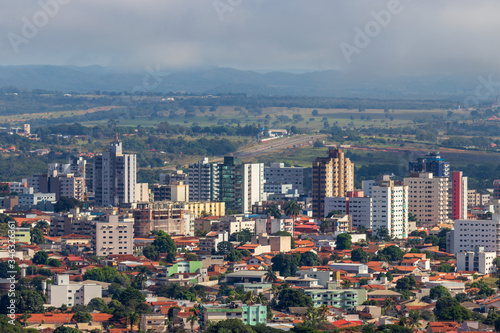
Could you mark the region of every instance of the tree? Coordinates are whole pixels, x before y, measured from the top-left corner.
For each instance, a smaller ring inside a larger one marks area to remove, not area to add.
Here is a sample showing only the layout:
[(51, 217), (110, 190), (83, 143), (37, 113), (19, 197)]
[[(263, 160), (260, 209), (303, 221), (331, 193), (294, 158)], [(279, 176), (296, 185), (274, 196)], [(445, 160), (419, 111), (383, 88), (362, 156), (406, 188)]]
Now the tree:
[(284, 211), (287, 216), (290, 216), (294, 219), (300, 214), (301, 210), (301, 208), (299, 204), (295, 201), (287, 201), (284, 206)]
[(405, 253), (398, 247), (394, 245), (390, 245), (392, 246), (387, 247), (380, 251), (379, 252), (391, 261), (398, 261), (402, 260), (403, 256)]
[(219, 242), (217, 246), (217, 253), (220, 255), (226, 255), (234, 249), (232, 243), (225, 241), (221, 242)]
[(433, 299), (438, 299), (442, 297), (451, 297), (451, 295), (447, 288), (446, 288), (443, 286), (437, 286), (430, 289), (430, 298)]
[(37, 251), (33, 257), (32, 262), (36, 264), (39, 264), (46, 265), (48, 261), (48, 256), (47, 252), (43, 251)]
[(127, 275), (120, 273), (117, 269), (113, 267), (106, 266), (101, 268), (92, 268), (86, 271), (82, 278), (85, 280), (93, 280), (110, 283), (117, 283), (123, 286), (129, 285), (130, 281)]
[(96, 297), (96, 298), (91, 299), (88, 305), (91, 309), (96, 310), (100, 312), (105, 312), (108, 308), (108, 307), (105, 301), (101, 298)]
[(92, 317), (89, 313), (79, 311), (81, 312), (78, 312), (74, 313), (72, 320), (76, 321), (78, 323), (87, 323), (91, 321), (92, 321)]
[(331, 218), (333, 216), (339, 215), (343, 215), (343, 212), (339, 210), (334, 210), (330, 211), (327, 215), (326, 218)]
[(127, 314), (127, 320), (129, 321), (131, 329), (131, 332), (133, 332), (133, 325), (139, 322), (139, 315), (135, 312), (132, 311)]
[(152, 244), (155, 248), (158, 253), (166, 253), (167, 255), (166, 259), (169, 263), (174, 261), (175, 260), (175, 256), (177, 252), (177, 248), (174, 241), (173, 240), (168, 234), (161, 230), (157, 232), (156, 233), (156, 237)]
[(38, 245), (45, 244), (45, 239), (43, 233), (44, 232), (40, 229), (39, 229), (36, 228), (31, 230), (31, 236), (32, 242)]
[(456, 299), (451, 297), (440, 297), (435, 304), (434, 313), (438, 318), (442, 312), (447, 308), (455, 306), (460, 305)]
[(452, 266), (449, 264), (446, 263), (442, 265), (437, 268), (437, 271), (440, 272), (452, 272), (453, 270)]
[(356, 248), (358, 249), (354, 249), (351, 253), (351, 260), (363, 263), (367, 263), (368, 261), (368, 254), (361, 248)]
[(129, 286), (113, 296), (113, 298), (118, 300), (122, 305), (128, 306), (134, 303), (136, 304), (141, 303), (145, 301), (145, 296), (138, 290), (130, 286)]
[(299, 259), (301, 259), (296, 256), (282, 253), (279, 253), (271, 259), (273, 271), (279, 271), (280, 275), (285, 277), (290, 276), (294, 276), (296, 271), (299, 264)]
[(191, 332), (194, 332), (194, 324), (198, 321), (198, 317), (195, 315), (191, 315), (187, 318), (187, 322), (190, 324), (191, 330)]
[(399, 325), (391, 324), (387, 324), (385, 325), (381, 325), (377, 328), (376, 332), (382, 332), (401, 333), (413, 333), (411, 329)]
[(273, 271), (272, 266), (270, 268), (269, 266), (265, 275), (265, 281), (273, 283), (276, 283), (278, 280), (276, 273)]
[(41, 220), (37, 222), (36, 221), (35, 229), (40, 229), (45, 235), (49, 229), (50, 225), (46, 220)]
[(352, 236), (346, 233), (341, 233), (343, 234), (338, 235), (336, 241), (336, 250), (340, 250), (351, 249), (352, 245)]
[(143, 255), (147, 258), (151, 260), (155, 260), (158, 256), (159, 253), (153, 245), (149, 245), (143, 248)]
[(243, 324), (242, 320), (236, 319), (226, 319), (209, 326), (203, 333), (255, 333), (252, 328), (248, 325)]
[(21, 290), (16, 290), (13, 298), (9, 297), (9, 293), (4, 293), (0, 299), (0, 313), (7, 314), (8, 307), (13, 299), (17, 313), (44, 313), (44, 306), (45, 301), (41, 294), (36, 291), (25, 289)]
[(471, 312), (467, 309), (459, 305), (453, 305), (455, 306), (448, 307), (443, 310), (439, 315), (438, 317), (440, 320), (453, 321), (461, 322), (472, 319), (472, 315)]
[(60, 261), (58, 259), (52, 258), (48, 260), (48, 265), (54, 267), (60, 267), (62, 265)]
[(81, 333), (81, 331), (77, 329), (69, 327), (64, 326), (60, 326), (56, 328), (53, 333)]
[(313, 252), (306, 252), (302, 254), (301, 253), (300, 261), (300, 265), (303, 266), (315, 266), (319, 264), (319, 259), (317, 255)]
[(409, 318), (409, 323), (408, 323), (411, 329), (414, 330), (419, 328), (423, 325), (419, 322), (422, 318), (420, 314), (420, 311), (416, 310), (411, 310), (409, 313), (408, 320)]
[(16, 272), (15, 277), (16, 275), (16, 279), (21, 273), (20, 268), (17, 263), (16, 261), (14, 264), (14, 268), (11, 268), (11, 267), (8, 261), (1, 261), (0, 264), (0, 278), (10, 278), (11, 274), (7, 273), (10, 271), (14, 271)]
[(54, 211), (57, 212), (68, 211), (76, 207), (83, 208), (83, 202), (80, 201), (74, 198), (65, 197), (61, 197), (56, 203), (54, 206)]
[(185, 259), (188, 261), (198, 261), (198, 256), (196, 254), (192, 253), (188, 253), (185, 255)]
[(267, 206), (266, 212), (267, 216), (271, 216), (275, 218), (281, 218), (281, 211), (278, 206), (277, 204), (273, 203)]
[(277, 308), (280, 309), (285, 310), (291, 307), (312, 307), (313, 305), (312, 299), (308, 296), (301, 293), (299, 290), (286, 288), (282, 290), (279, 294)]
[(227, 256), (227, 260), (231, 262), (238, 262), (242, 260), (243, 258), (243, 254), (242, 256), (241, 252), (235, 250), (231, 250)]
[(416, 281), (414, 277), (412, 276), (407, 276), (400, 278), (396, 283), (396, 289), (400, 291), (407, 291), (411, 290), (416, 289)]

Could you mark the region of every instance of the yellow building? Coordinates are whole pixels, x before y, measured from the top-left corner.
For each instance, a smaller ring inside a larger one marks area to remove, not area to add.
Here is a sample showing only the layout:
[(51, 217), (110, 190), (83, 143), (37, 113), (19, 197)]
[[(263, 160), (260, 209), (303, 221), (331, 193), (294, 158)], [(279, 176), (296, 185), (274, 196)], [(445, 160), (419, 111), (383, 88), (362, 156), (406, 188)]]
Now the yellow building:
[(206, 201), (208, 202), (184, 202), (184, 209), (189, 211), (197, 217), (201, 216), (201, 213), (204, 212), (209, 216), (225, 216), (225, 202), (212, 202)]
[(313, 218), (324, 218), (324, 205), (325, 197), (342, 197), (346, 196), (348, 191), (354, 191), (354, 164), (346, 157), (341, 149), (330, 149), (328, 157), (320, 157), (316, 158), (312, 165), (313, 173), (312, 177), (313, 207)]
[(30, 228), (16, 228), (15, 233), (15, 240), (16, 244), (21, 243), (31, 244), (31, 237)]

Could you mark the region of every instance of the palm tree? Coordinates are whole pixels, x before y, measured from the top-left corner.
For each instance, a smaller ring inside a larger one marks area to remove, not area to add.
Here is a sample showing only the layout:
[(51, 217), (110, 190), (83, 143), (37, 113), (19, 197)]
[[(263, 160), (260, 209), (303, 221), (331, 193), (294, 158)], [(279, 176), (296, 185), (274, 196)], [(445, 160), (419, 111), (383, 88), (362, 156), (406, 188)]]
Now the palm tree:
[(194, 322), (195, 324), (198, 320), (198, 317), (195, 315), (191, 315), (187, 318), (187, 322), (190, 324), (191, 330), (191, 332), (194, 332)]
[(23, 322), (24, 327), (26, 327), (27, 323), (27, 321), (31, 316), (32, 315), (28, 312), (26, 312), (21, 315), (21, 318)]
[(41, 220), (37, 222), (36, 223), (35, 228), (41, 229), (42, 230), (45, 235), (46, 233), (49, 228), (49, 223), (45, 220)]
[(312, 307), (307, 309), (305, 317), (306, 317), (305, 325), (311, 327), (317, 327), (318, 323), (322, 321), (317, 308), (312, 308)]
[(301, 208), (299, 204), (295, 201), (287, 201), (284, 206), (284, 211), (286, 215), (290, 216), (294, 219), (300, 214), (301, 210)]
[(269, 282), (276, 283), (278, 280), (276, 272), (272, 271), (272, 265), (270, 268), (269, 266), (265, 275), (265, 281)]
[(268, 216), (272, 216), (275, 218), (281, 218), (281, 212), (277, 204), (273, 203), (267, 207), (266, 213)]
[(264, 294), (261, 291), (256, 297), (256, 302), (263, 305), (267, 305), (268, 301)]
[(251, 305), (255, 304), (255, 294), (251, 291), (247, 291), (243, 296), (243, 302), (247, 304), (247, 305)]
[(420, 322), (421, 318), (421, 314), (420, 311), (416, 310), (411, 310), (409, 313), (409, 325), (412, 330), (420, 328), (422, 325)]
[(141, 285), (141, 289), (144, 289), (144, 282), (147, 281), (148, 277), (148, 273), (150, 273), (151, 272), (149, 268), (146, 266), (140, 266), (135, 270), (139, 272), (139, 274), (134, 278), (138, 281), (140, 281)]
[(326, 320), (327, 315), (330, 313), (328, 306), (325, 303), (318, 308), (318, 312), (322, 319), (325, 320)]
[(133, 332), (133, 326), (134, 324), (139, 322), (139, 315), (135, 312), (129, 312), (127, 315), (127, 319), (129, 320), (131, 327), (131, 332)]

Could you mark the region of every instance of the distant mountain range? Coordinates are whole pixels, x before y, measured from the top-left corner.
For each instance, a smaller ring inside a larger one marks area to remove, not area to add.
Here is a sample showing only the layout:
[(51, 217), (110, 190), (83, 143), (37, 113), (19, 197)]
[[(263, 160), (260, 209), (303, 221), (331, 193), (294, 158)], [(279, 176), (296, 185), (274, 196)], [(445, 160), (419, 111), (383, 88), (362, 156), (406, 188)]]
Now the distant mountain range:
[[(51, 66), (33, 65), (31, 66), (0, 66), (0, 87), (13, 86), (22, 89), (36, 89), (55, 90), (63, 92), (86, 92), (98, 90), (107, 91), (142, 91), (179, 92), (214, 94), (223, 93), (245, 93), (251, 95), (280, 95), (369, 98), (412, 99), (453, 99), (458, 101), (472, 94), (480, 83), (477, 76), (465, 75), (436, 75), (391, 77), (355, 76), (332, 70), (296, 74), (285, 72), (276, 72), (260, 73), (253, 71), (243, 71), (230, 68), (215, 68), (190, 70), (166, 73), (156, 73), (154, 78), (146, 69), (142, 72), (131, 72), (98, 66), (81, 67), (65, 66)], [(497, 96), (490, 95), (491, 100), (495, 100)]]

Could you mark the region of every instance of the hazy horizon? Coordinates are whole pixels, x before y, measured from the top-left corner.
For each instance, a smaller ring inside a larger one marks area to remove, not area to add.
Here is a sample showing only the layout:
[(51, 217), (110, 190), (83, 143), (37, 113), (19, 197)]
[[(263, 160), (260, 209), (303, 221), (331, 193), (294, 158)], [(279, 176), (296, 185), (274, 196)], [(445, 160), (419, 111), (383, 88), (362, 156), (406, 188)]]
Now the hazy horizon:
[(500, 3), (483, 0), (473, 2), (459, 1), (364, 0), (353, 2), (319, 0), (313, 3), (295, 0), (254, 1), (234, 0), (178, 0), (138, 2), (130, 0), (88, 1), (64, 0), (10, 1), (0, 13), (0, 51), (1, 65), (14, 65), (99, 66), (140, 71), (147, 67), (158, 67), (165, 72), (196, 68), (224, 67), (261, 72), (279, 71), (296, 72), (310, 72), (326, 70), (389, 76), (470, 73), (500, 73), (500, 62), (496, 61), (500, 46), (494, 42), (500, 35), (500, 23), (496, 14), (500, 9)]

